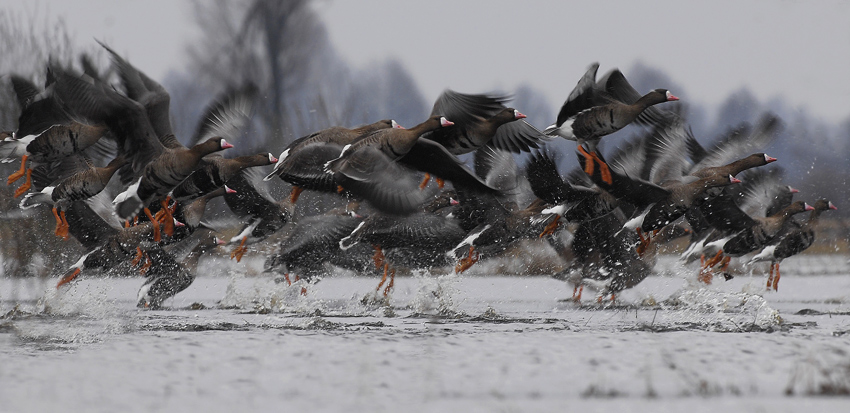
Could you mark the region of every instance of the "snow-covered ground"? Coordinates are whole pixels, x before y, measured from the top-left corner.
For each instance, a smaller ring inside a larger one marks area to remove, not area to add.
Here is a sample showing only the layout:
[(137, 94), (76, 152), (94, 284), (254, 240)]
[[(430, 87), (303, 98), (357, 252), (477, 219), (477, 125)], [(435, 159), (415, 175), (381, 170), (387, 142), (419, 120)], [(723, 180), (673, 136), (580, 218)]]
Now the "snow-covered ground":
[(300, 296), (301, 284), (288, 287), (264, 277), (247, 276), (229, 263), (209, 263), (191, 288), (166, 303), (170, 310), (147, 311), (134, 308), (140, 279), (84, 279), (57, 294), (54, 280), (0, 280), (0, 411), (317, 411), (629, 411), (750, 412), (849, 411), (850, 398), (850, 271), (836, 272), (846, 264), (845, 257), (827, 262), (819, 275), (784, 264), (779, 292), (765, 293), (763, 276), (742, 276), (706, 287), (686, 280), (694, 275), (665, 260), (659, 263), (660, 274), (623, 293), (615, 303), (597, 304), (587, 289), (582, 306), (566, 300), (573, 294), (570, 286), (546, 277), (422, 276), (398, 278), (387, 307), (361, 300), (374, 294), (377, 278), (333, 276), (308, 287), (308, 296)]

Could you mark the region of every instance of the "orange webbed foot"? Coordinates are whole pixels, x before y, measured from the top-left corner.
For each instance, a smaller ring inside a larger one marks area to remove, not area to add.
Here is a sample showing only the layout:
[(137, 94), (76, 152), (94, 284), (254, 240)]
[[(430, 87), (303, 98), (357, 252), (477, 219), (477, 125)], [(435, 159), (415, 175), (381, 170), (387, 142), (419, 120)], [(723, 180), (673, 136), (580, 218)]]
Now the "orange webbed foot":
[(18, 188), (16, 190), (14, 194), (15, 198), (19, 197), (27, 192), (31, 187), (32, 179), (31, 181), (32, 169), (27, 169), (26, 172), (26, 179), (25, 183)]
[(541, 233), (540, 232), (539, 238), (541, 238), (547, 235), (549, 235), (554, 234), (557, 229), (560, 225), (560, 220), (561, 216), (556, 214), (555, 219), (547, 225)]
[(232, 259), (236, 258), (237, 262), (241, 262), (241, 260), (243, 256), (247, 249), (245, 246), (247, 240), (247, 236), (244, 236), (241, 241), (239, 246), (236, 247), (232, 252), (230, 258)]
[(59, 212), (60, 220), (60, 225), (57, 229), (57, 235), (61, 237), (65, 240), (69, 240), (69, 225), (66, 218), (66, 214), (64, 210)]
[(69, 283), (75, 279), (76, 279), (79, 274), (81, 273), (81, 269), (80, 268), (76, 268), (66, 273), (66, 275), (57, 283), (56, 287), (57, 289), (61, 287), (61, 286)]
[(175, 228), (174, 223), (174, 219), (171, 210), (168, 205), (168, 198), (161, 202), (162, 209), (163, 215), (160, 222), (163, 224), (163, 232), (168, 236), (173, 236)]
[(157, 242), (161, 241), (161, 234), (159, 225), (159, 221), (152, 215), (150, 210), (146, 206), (143, 210), (145, 214), (151, 222), (153, 229), (153, 242)]
[(423, 180), (420, 184), (418, 189), (423, 190), (427, 185), (430, 180), (431, 176), (430, 173), (425, 173), (425, 175)]
[(469, 252), (466, 258), (461, 259), (459, 263), (455, 266), (455, 273), (459, 274), (464, 272), (478, 262), (480, 258), (480, 253), (474, 250), (474, 246), (470, 246)]
[(26, 162), (28, 158), (28, 155), (23, 155), (21, 161), (21, 166), (19, 170), (11, 174), (7, 179), (7, 185), (10, 185), (18, 180), (24, 176), (26, 172)]

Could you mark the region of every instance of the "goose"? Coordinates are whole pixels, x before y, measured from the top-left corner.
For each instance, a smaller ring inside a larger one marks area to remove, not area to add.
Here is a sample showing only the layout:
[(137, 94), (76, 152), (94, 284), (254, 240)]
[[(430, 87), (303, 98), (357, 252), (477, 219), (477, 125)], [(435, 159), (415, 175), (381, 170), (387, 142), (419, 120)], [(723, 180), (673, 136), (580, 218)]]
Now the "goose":
[(779, 266), (784, 259), (800, 253), (807, 249), (813, 244), (815, 237), (815, 229), (819, 217), (822, 212), (833, 210), (838, 210), (836, 206), (826, 199), (820, 199), (814, 203), (813, 208), (808, 220), (797, 228), (793, 229), (776, 239), (759, 253), (750, 259), (747, 264), (750, 265), (757, 262), (766, 261), (770, 261), (770, 269), (767, 284), (767, 289), (778, 290), (778, 285), (780, 277)]
[[(146, 206), (155, 200), (163, 199), (170, 191), (195, 170), (203, 157), (214, 152), (234, 147), (222, 137), (214, 137), (187, 149), (172, 137), (161, 141), (157, 136), (142, 106), (136, 102), (115, 92), (103, 84), (87, 82), (79, 77), (57, 69), (56, 91), (66, 103), (76, 108), (81, 115), (107, 124), (119, 143), (119, 153), (127, 158), (135, 178), (127, 189), (116, 197), (114, 201), (116, 214), (123, 219), (128, 219), (136, 215), (139, 210), (143, 209), (150, 220), (154, 221), (150, 211)], [(154, 226), (158, 238), (159, 230), (158, 226)]]
[[(627, 103), (611, 98), (608, 103), (600, 103), (599, 93), (595, 80), (595, 75), (598, 68), (598, 63), (594, 63), (580, 80), (560, 109), (556, 122), (545, 129), (544, 134), (551, 136), (558, 136), (577, 142), (578, 150), (591, 159), (595, 160), (596, 146), (601, 138), (623, 128), (637, 119), (646, 108), (665, 102), (680, 100), (666, 89), (654, 89), (633, 102)], [(603, 179), (607, 182), (611, 179), (606, 165), (600, 161), (600, 167)], [(594, 162), (588, 162), (585, 166), (585, 171), (589, 174), (593, 174)]]
[(267, 181), (276, 176), (293, 185), (290, 197), (291, 202), (295, 203), (303, 189), (314, 189), (328, 192), (333, 190), (335, 186), (331, 178), (324, 173), (323, 167), (325, 163), (336, 158), (341, 151), (343, 146), (350, 144), (361, 137), (381, 129), (405, 129), (394, 120), (387, 119), (354, 128), (347, 128), (339, 126), (324, 129), (298, 139), (289, 144), (281, 153), (272, 172), (263, 179)]
[(538, 143), (550, 139), (524, 120), (527, 117), (516, 109), (503, 105), (509, 99), (504, 96), (482, 94), (478, 95), (466, 94), (447, 89), (436, 100), (430, 115), (442, 115), (453, 121), (454, 127), (443, 128), (426, 133), (422, 137), (439, 143), (455, 156), (472, 152), (486, 145), (515, 153), (526, 152), (538, 147)]

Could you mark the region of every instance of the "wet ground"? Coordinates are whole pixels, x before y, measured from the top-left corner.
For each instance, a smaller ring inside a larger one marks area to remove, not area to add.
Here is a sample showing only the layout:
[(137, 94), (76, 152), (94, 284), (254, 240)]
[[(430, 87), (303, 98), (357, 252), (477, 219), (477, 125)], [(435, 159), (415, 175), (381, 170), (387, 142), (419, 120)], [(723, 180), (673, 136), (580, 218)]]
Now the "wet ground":
[(388, 302), (374, 293), (377, 279), (343, 276), (326, 278), (302, 296), (300, 283), (290, 286), (224, 269), (215, 276), (203, 276), (159, 311), (138, 310), (134, 302), (141, 279), (85, 279), (57, 293), (54, 280), (0, 280), (0, 398), (2, 411), (88, 410), (92, 411), (157, 410), (232, 411), (236, 409), (326, 411), (547, 411), (566, 408), (587, 411), (645, 411), (649, 409), (705, 411), (846, 411), (850, 386), (850, 276), (783, 273), (779, 292), (764, 292), (764, 278), (744, 276), (706, 287), (685, 281), (686, 274), (651, 277), (613, 302), (597, 304), (588, 290), (582, 305), (569, 301), (573, 289), (548, 277), (422, 276), (399, 278)]

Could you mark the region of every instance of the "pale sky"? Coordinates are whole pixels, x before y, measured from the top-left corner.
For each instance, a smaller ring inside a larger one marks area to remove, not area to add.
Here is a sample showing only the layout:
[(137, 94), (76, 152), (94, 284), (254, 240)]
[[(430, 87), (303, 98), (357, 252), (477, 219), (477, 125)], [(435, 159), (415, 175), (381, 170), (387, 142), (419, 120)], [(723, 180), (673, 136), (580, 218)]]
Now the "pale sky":
[[(600, 74), (616, 66), (627, 71), (637, 60), (662, 69), (686, 90), (673, 93), (685, 100), (716, 105), (731, 92), (747, 85), (761, 101), (782, 95), (794, 107), (804, 107), (812, 116), (835, 122), (850, 118), (850, 52), (850, 1), (769, 1), (765, 0), (696, 2), (678, 1), (488, 1), (318, 0), (314, 6), (326, 23), (333, 43), (341, 55), (355, 67), (367, 68), (370, 63), (393, 55), (405, 65), (430, 101), (447, 87), (466, 92), (508, 91), (525, 82), (546, 93), (554, 108), (561, 103), (591, 62), (601, 62)], [(183, 68), (185, 47), (197, 34), (188, 2), (158, 0), (141, 2), (94, 0), (80, 1), (37, 1), (0, 0), (0, 7), (43, 15), (46, 9), (51, 15), (64, 18), (77, 44), (90, 46), (95, 38), (102, 39), (151, 76), (161, 80), (169, 70)]]

